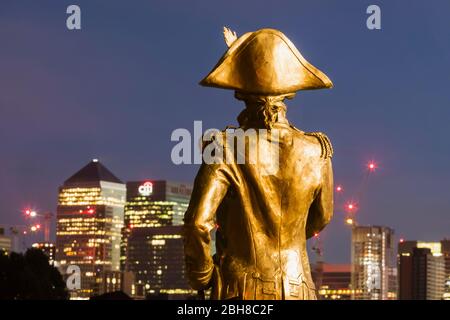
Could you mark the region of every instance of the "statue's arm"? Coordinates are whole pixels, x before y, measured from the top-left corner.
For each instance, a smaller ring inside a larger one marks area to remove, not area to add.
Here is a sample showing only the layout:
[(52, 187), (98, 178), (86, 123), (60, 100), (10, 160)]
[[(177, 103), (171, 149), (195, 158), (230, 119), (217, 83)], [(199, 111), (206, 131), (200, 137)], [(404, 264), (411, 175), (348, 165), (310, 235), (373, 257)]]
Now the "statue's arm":
[(214, 265), (210, 253), (210, 245), (211, 241), (210, 232), (215, 226), (215, 217), (216, 211), (227, 192), (229, 183), (224, 172), (224, 168), (219, 165), (207, 165), (203, 164), (200, 169), (195, 180), (192, 194), (189, 206), (184, 217), (184, 246), (187, 274), (189, 282), (194, 289), (201, 290), (208, 288), (213, 272)]
[(310, 208), (307, 220), (306, 230), (306, 234), (307, 238), (311, 238), (316, 233), (320, 232), (330, 221), (333, 215), (333, 172), (332, 168), (331, 157), (324, 160), (322, 179), (322, 183)]

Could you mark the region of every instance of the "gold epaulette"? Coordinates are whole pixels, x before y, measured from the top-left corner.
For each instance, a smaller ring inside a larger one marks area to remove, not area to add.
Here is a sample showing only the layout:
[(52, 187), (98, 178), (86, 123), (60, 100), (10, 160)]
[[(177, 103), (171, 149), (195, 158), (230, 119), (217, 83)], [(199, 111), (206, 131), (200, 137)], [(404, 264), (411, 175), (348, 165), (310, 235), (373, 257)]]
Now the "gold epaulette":
[(316, 137), (319, 141), (322, 149), (321, 158), (327, 159), (328, 158), (332, 158), (333, 154), (333, 148), (331, 143), (329, 139), (324, 133), (318, 132), (312, 132), (310, 133), (305, 133), (305, 135), (312, 136)]

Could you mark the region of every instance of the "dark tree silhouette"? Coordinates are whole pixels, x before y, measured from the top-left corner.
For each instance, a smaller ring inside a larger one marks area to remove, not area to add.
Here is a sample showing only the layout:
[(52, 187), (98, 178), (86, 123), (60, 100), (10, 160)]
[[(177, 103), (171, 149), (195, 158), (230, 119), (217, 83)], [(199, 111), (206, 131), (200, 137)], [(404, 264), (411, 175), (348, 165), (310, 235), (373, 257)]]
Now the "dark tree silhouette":
[(15, 300), (19, 300), (32, 299), (36, 300), (57, 299), (68, 299), (69, 296), (65, 284), (61, 275), (55, 267), (50, 265), (48, 257), (40, 249), (28, 249), (25, 254), (12, 253), (8, 255), (4, 252), (0, 250), (0, 299)]

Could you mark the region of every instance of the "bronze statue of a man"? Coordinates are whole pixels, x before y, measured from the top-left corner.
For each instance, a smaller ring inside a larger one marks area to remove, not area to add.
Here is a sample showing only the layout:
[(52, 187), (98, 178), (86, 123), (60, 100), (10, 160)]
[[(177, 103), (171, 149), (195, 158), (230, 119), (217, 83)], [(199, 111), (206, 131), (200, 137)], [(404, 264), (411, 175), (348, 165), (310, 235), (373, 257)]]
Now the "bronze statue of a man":
[[(219, 161), (202, 164), (195, 180), (191, 201), (185, 216), (184, 234), (187, 275), (191, 286), (198, 291), (212, 288), (211, 299), (316, 299), (315, 288), (311, 276), (307, 253), (306, 240), (324, 228), (329, 222), (333, 213), (333, 200), (332, 147), (327, 137), (321, 133), (306, 133), (292, 126), (286, 118), (286, 107), (283, 100), (292, 98), (297, 90), (329, 88), (333, 85), (327, 76), (306, 61), (288, 38), (281, 31), (266, 29), (247, 33), (237, 39), (235, 32), (225, 29), (225, 38), (229, 49), (208, 76), (201, 81), (202, 85), (235, 90), (235, 97), (245, 102), (247, 108), (238, 116), (239, 130), (262, 129), (277, 135), (259, 135), (258, 143), (252, 145), (246, 139), (244, 145), (247, 151), (237, 151), (246, 154), (258, 147), (258, 155), (255, 162)], [(211, 233), (216, 229), (216, 254), (212, 258), (210, 253)], [(236, 151), (236, 145), (231, 147), (221, 140), (226, 152)]]

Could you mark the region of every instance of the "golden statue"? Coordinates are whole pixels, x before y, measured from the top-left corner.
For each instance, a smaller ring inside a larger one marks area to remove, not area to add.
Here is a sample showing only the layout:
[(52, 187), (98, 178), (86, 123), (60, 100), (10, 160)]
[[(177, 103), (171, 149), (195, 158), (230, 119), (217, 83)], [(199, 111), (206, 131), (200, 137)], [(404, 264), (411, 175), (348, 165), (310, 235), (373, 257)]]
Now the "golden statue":
[[(201, 85), (235, 90), (235, 98), (245, 102), (246, 107), (238, 117), (239, 130), (264, 129), (271, 133), (276, 131), (277, 135), (259, 135), (258, 144), (252, 144), (245, 140), (244, 146), (246, 151), (236, 151), (246, 154), (258, 147), (258, 156), (255, 163), (228, 161), (219, 161), (202, 164), (196, 177), (189, 207), (185, 215), (184, 236), (187, 273), (190, 284), (196, 291), (211, 288), (211, 299), (284, 299), (299, 300), (316, 299), (315, 287), (312, 281), (307, 253), (306, 240), (322, 230), (329, 222), (333, 213), (333, 177), (331, 159), (333, 151), (330, 141), (320, 132), (306, 133), (292, 126), (286, 118), (286, 107), (283, 100), (293, 98), (297, 90), (332, 88), (332, 83), (327, 76), (306, 61), (289, 39), (278, 30), (264, 29), (247, 33), (238, 38), (231, 30), (224, 28), (225, 43), (230, 47), (211, 72), (201, 81)], [(211, 233), (216, 229), (216, 255), (210, 257)], [(236, 152), (235, 146), (229, 147), (224, 138), (210, 143), (220, 143), (226, 152)], [(226, 129), (223, 136), (230, 134)]]

